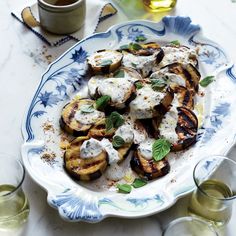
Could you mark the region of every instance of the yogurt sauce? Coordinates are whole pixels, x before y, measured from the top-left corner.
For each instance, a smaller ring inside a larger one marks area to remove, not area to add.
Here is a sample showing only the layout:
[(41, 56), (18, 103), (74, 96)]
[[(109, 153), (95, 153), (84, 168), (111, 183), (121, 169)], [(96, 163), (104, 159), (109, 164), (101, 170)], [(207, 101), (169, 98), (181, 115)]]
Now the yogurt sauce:
[(137, 56), (130, 53), (124, 53), (123, 59), (122, 62), (124, 66), (142, 70), (143, 73), (145, 77), (148, 76), (148, 75), (152, 70), (156, 63), (156, 54), (155, 54), (148, 56)]
[(167, 139), (170, 143), (176, 143), (178, 140), (178, 136), (175, 130), (177, 125), (178, 119), (178, 113), (177, 108), (179, 104), (178, 101), (176, 94), (172, 102), (172, 107), (165, 115), (159, 127), (160, 137)]
[(80, 109), (75, 113), (75, 119), (82, 124), (88, 125), (93, 124), (99, 119), (106, 117), (104, 116), (106, 115), (102, 112), (92, 108), (91, 112), (88, 113), (84, 112), (81, 110), (82, 108), (87, 109), (92, 105), (82, 105)]
[(109, 95), (111, 98), (112, 102), (117, 103), (123, 103), (126, 101), (127, 95), (128, 94), (130, 93), (130, 90), (133, 85), (134, 84), (130, 81), (124, 78), (109, 78), (104, 80), (100, 83), (99, 84), (97, 89), (100, 94), (103, 95)]
[(156, 70), (169, 64), (171, 64), (177, 62), (185, 64), (191, 63), (194, 65), (198, 64), (197, 63), (197, 55), (195, 50), (185, 47), (181, 46), (179, 47), (165, 46), (161, 48), (164, 50), (164, 55), (165, 55), (161, 62), (157, 65)]
[(130, 108), (130, 111), (132, 116), (137, 119), (143, 119), (152, 118), (153, 116), (154, 111), (154, 107), (161, 102), (165, 95), (164, 93), (158, 91), (154, 91), (151, 87), (150, 85), (147, 85), (137, 91), (137, 97), (129, 104)]
[(131, 125), (129, 124), (125, 124), (121, 126), (116, 130), (114, 137), (115, 136), (120, 136), (125, 142), (126, 143), (131, 143), (133, 141), (134, 135), (133, 133), (134, 131)]
[(152, 146), (155, 141), (155, 139), (147, 138), (149, 139), (147, 139), (143, 142), (140, 143), (138, 149), (138, 150), (141, 154), (146, 160), (151, 160), (152, 158)]
[(91, 139), (84, 141), (80, 148), (80, 156), (82, 159), (86, 159), (95, 157), (99, 155), (102, 152), (103, 148), (99, 141), (93, 138), (89, 138)]

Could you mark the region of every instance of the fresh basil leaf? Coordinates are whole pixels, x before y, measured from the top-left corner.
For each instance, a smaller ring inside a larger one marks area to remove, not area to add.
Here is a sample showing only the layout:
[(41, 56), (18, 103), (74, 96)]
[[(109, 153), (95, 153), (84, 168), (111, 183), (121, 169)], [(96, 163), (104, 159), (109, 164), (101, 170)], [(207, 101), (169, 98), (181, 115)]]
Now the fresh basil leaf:
[(140, 44), (134, 43), (130, 43), (129, 45), (129, 49), (132, 50), (137, 51), (143, 48), (142, 47)]
[(178, 46), (180, 45), (180, 42), (177, 40), (173, 40), (175, 41), (171, 41), (170, 43), (175, 45)]
[(108, 104), (111, 99), (111, 97), (107, 95), (103, 95), (105, 96), (102, 96), (96, 100), (96, 109), (100, 110), (104, 110), (104, 109)]
[(131, 63), (132, 67), (136, 68), (137, 66), (137, 64), (133, 63), (132, 61)]
[(147, 180), (138, 178), (136, 178), (132, 184), (133, 187), (135, 188), (139, 188), (147, 184)]
[(126, 50), (129, 49), (129, 45), (124, 45), (120, 46), (121, 51), (122, 50)]
[(207, 87), (209, 84), (213, 82), (215, 77), (213, 76), (209, 76), (205, 77), (205, 78), (201, 80), (199, 84), (203, 87)]
[(152, 146), (152, 151), (153, 159), (156, 161), (162, 160), (170, 151), (171, 144), (168, 140), (164, 139), (159, 139), (155, 141)]
[(131, 185), (125, 184), (118, 184), (116, 185), (119, 191), (119, 192), (124, 193), (130, 193), (132, 189)]
[(93, 105), (85, 105), (83, 106), (82, 106), (78, 109), (82, 112), (80, 113), (90, 113), (94, 112), (95, 109), (94, 109)]
[(114, 148), (118, 148), (124, 145), (125, 143), (124, 139), (121, 137), (117, 135), (113, 137), (112, 144)]
[(163, 89), (167, 84), (165, 79), (164, 78), (160, 78), (156, 80), (151, 80), (151, 85), (153, 90), (159, 91)]
[(142, 42), (148, 39), (144, 36), (142, 35), (138, 36), (135, 38), (136, 43), (137, 42)]
[(141, 89), (143, 86), (141, 82), (139, 81), (135, 83), (135, 85), (137, 89)]
[(119, 70), (115, 72), (113, 76), (116, 78), (124, 78), (125, 76), (124, 70)]
[(109, 118), (106, 118), (105, 122), (106, 132), (109, 132), (112, 128), (113, 130), (113, 124), (112, 120), (108, 117)]
[(123, 118), (118, 112), (115, 111), (111, 113), (109, 117), (107, 117), (105, 122), (106, 124), (106, 130), (107, 132), (113, 128), (117, 128), (123, 124), (124, 123), (124, 119)]
[(111, 65), (112, 64), (112, 60), (103, 60), (102, 62), (101, 60), (100, 66), (104, 66)]
[(115, 111), (111, 113), (110, 118), (112, 120), (113, 126), (114, 128), (118, 128), (119, 127), (123, 124), (124, 124), (124, 120), (123, 117), (117, 112)]

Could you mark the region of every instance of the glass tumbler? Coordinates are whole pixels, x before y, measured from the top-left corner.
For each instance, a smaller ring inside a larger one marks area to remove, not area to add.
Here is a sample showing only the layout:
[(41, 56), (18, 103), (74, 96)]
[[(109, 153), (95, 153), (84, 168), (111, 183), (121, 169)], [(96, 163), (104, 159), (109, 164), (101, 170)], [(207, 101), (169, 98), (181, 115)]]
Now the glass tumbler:
[(162, 236), (200, 236), (198, 235), (207, 236), (218, 236), (217, 232), (206, 222), (201, 220), (197, 218), (191, 217), (181, 217), (183, 218), (179, 218), (171, 222), (167, 227), (162, 234)]
[(29, 204), (27, 199), (22, 189), (22, 184), (24, 180), (25, 174), (25, 170), (23, 166), (19, 160), (17, 160), (10, 156), (0, 154), (0, 231), (4, 231), (12, 229), (16, 229), (26, 222), (29, 214)]
[(189, 214), (196, 216), (208, 221), (214, 225), (219, 227), (224, 225), (230, 220), (232, 212), (232, 205), (236, 196), (236, 162), (226, 157), (222, 156), (210, 156), (205, 158), (198, 162), (194, 169), (193, 174), (194, 181), (196, 186), (196, 190), (192, 194), (188, 208)]

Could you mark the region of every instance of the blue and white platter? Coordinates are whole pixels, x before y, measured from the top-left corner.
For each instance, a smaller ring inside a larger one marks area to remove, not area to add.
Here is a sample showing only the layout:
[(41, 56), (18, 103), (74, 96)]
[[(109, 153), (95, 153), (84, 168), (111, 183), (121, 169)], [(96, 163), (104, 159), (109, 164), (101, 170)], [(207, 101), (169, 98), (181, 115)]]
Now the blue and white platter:
[[(143, 217), (163, 211), (175, 203), (177, 199), (192, 191), (194, 187), (192, 176), (193, 167), (200, 159), (207, 155), (226, 155), (235, 142), (236, 126), (235, 127), (236, 113), (234, 107), (236, 103), (236, 78), (233, 65), (229, 57), (222, 47), (202, 36), (200, 27), (192, 23), (189, 17), (174, 16), (165, 17), (158, 23), (147, 21), (133, 21), (116, 25), (103, 33), (94, 34), (82, 40), (67, 51), (48, 67), (47, 71), (44, 73), (23, 120), (22, 128), (24, 140), (22, 147), (22, 156), (25, 167), (32, 178), (48, 192), (48, 204), (57, 209), (61, 217), (72, 222), (80, 221), (93, 222), (98, 222), (107, 217), (119, 217), (132, 218)], [(155, 41), (162, 44), (177, 40), (182, 44), (197, 49), (199, 56), (199, 69), (203, 77), (210, 75), (215, 76), (215, 81), (202, 91), (205, 95), (195, 107), (198, 111), (199, 127), (197, 143), (187, 150), (169, 155), (171, 170), (169, 174), (127, 194), (118, 193), (113, 187), (109, 188), (102, 179), (90, 184), (84, 184), (76, 181), (69, 177), (63, 168), (63, 153), (60, 147), (62, 138), (59, 123), (60, 114), (63, 106), (73, 97), (79, 93), (85, 84), (87, 67), (86, 58), (94, 52), (100, 49), (116, 49), (120, 46), (136, 40), (138, 36), (146, 37), (146, 42)]]

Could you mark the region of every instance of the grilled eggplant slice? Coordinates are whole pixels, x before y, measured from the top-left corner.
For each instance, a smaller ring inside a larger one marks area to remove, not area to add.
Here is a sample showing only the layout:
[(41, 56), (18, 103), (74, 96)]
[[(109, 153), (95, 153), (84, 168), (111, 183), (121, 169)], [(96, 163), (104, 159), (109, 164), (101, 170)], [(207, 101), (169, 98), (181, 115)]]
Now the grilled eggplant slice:
[(89, 181), (94, 180), (100, 177), (105, 170), (108, 164), (108, 159), (106, 151), (103, 150), (100, 154), (95, 157), (91, 158), (83, 159), (80, 156), (80, 148), (84, 141), (88, 140), (89, 139), (88, 135), (83, 137), (79, 137), (75, 139), (71, 142), (69, 147), (64, 154), (64, 166), (66, 171), (72, 176), (78, 180)]
[(188, 90), (184, 87), (183, 86), (180, 86), (176, 87), (174, 91), (179, 103), (179, 106), (187, 107), (188, 109), (193, 110), (194, 108), (194, 94), (192, 90)]
[(163, 159), (159, 161), (156, 161), (152, 159), (150, 160), (146, 160), (138, 150), (136, 150), (133, 155), (130, 162), (130, 165), (132, 169), (133, 170), (142, 178), (146, 178), (149, 180), (155, 179), (159, 177), (163, 176), (169, 173), (170, 169), (170, 167), (169, 163), (166, 158)]
[(107, 74), (113, 72), (118, 68), (120, 67), (123, 56), (123, 54), (122, 53), (115, 50), (107, 50), (103, 49), (105, 50), (100, 50), (94, 53), (94, 54), (87, 58), (88, 64), (94, 74)]
[(135, 99), (130, 103), (130, 111), (132, 116), (136, 119), (147, 119), (159, 116), (165, 114), (168, 110), (171, 103), (173, 99), (173, 92), (170, 88), (164, 91), (159, 92), (152, 89), (151, 85), (147, 84), (145, 86), (137, 90), (136, 95), (137, 95)]
[(186, 86), (185, 87), (189, 90), (191, 90), (195, 92), (193, 93), (198, 93), (199, 83), (201, 76), (199, 72), (196, 67), (195, 67), (190, 63), (186, 64), (186, 65), (179, 63), (173, 63), (171, 64), (170, 64), (163, 68), (167, 68), (169, 73), (173, 73), (177, 75), (180, 75), (185, 81)]
[(95, 125), (90, 128), (88, 134), (89, 137), (92, 137), (97, 139), (101, 139), (105, 137), (107, 138), (111, 138), (114, 134), (115, 133), (115, 129), (108, 130), (110, 131), (108, 133), (106, 130), (105, 118), (95, 123)]
[(198, 120), (195, 114), (191, 110), (186, 107), (173, 107), (164, 117), (158, 129), (159, 129), (159, 136), (166, 139), (171, 142), (172, 145), (171, 150), (174, 151), (178, 151), (183, 150), (190, 146), (196, 142), (196, 138), (198, 126)]
[(164, 56), (162, 60), (158, 66), (157, 64), (157, 70), (172, 63), (181, 63), (185, 64), (190, 63), (194, 66), (198, 66), (198, 63), (196, 51), (187, 47), (183, 45), (176, 45), (170, 44), (172, 45), (167, 45), (162, 47), (163, 53), (164, 51)]
[(160, 45), (154, 42), (148, 42), (150, 43), (140, 44), (134, 43), (130, 43), (128, 48), (123, 49), (123, 51), (125, 51), (134, 54), (132, 55), (143, 56), (149, 56), (154, 54), (155, 52), (160, 50)]
[(148, 76), (153, 72), (153, 68), (159, 64), (164, 56), (163, 50), (160, 48), (157, 49), (153, 51), (153, 54), (149, 55), (135, 55), (131, 53), (124, 51), (123, 54), (124, 55), (123, 57), (122, 64), (126, 67), (130, 67), (138, 71), (143, 77), (147, 77)]
[(60, 125), (63, 130), (72, 135), (77, 136), (86, 134), (92, 125), (101, 119), (105, 118), (105, 114), (93, 108), (94, 102), (93, 100), (89, 99), (80, 99), (78, 100), (74, 100), (71, 102), (65, 105), (63, 109), (61, 114)]

